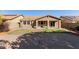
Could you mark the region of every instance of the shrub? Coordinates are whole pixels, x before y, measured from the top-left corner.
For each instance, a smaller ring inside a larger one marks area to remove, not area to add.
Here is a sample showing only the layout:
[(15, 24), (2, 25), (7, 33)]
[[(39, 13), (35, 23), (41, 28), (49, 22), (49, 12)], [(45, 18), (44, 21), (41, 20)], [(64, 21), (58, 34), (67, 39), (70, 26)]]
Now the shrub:
[(63, 32), (63, 31), (59, 29), (54, 32)]
[(76, 29), (77, 30), (79, 31), (79, 26), (77, 26)]
[(43, 31), (46, 32), (51, 32), (51, 30), (46, 27), (45, 28)]

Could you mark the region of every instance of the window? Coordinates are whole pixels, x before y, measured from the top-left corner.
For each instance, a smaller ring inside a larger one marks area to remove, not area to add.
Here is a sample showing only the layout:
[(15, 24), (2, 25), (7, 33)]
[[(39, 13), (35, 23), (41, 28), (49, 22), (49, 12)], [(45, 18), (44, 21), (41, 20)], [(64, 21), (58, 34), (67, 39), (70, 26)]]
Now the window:
[(55, 26), (55, 22), (53, 21), (51, 21), (50, 24), (51, 28), (53, 26)]
[(27, 24), (30, 25), (30, 21), (27, 21)]
[(41, 21), (41, 25), (45, 24), (43, 23), (45, 22)]
[(23, 24), (26, 25), (26, 20), (25, 21), (24, 19)]
[(52, 26), (55, 26), (55, 22), (52, 22)]

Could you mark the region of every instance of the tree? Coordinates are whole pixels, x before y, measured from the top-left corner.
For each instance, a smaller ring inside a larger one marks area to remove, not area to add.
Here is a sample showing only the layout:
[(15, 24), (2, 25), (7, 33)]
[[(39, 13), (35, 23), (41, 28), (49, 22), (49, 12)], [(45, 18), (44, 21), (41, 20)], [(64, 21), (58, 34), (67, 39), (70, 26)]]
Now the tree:
[(4, 16), (0, 15), (0, 26), (3, 22), (3, 17)]

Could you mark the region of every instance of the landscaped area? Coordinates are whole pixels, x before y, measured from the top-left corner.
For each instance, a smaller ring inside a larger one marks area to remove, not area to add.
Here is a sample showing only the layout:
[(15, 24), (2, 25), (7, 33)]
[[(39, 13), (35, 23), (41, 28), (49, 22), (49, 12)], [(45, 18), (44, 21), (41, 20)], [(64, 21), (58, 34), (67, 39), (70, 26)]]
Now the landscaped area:
[(72, 49), (79, 48), (78, 44), (79, 46), (79, 36), (76, 35), (70, 32), (66, 29), (61, 28), (63, 29), (50, 29), (46, 28), (41, 30), (39, 29), (40, 30), (35, 29), (27, 30), (23, 29), (19, 30), (10, 31), (6, 33), (8, 35), (6, 36), (2, 36), (6, 38), (2, 38), (4, 41), (1, 41), (2, 42), (6, 41), (9, 42), (10, 46), (9, 44), (10, 47), (7, 48), (12, 48), (17, 49), (15, 48), (22, 49)]
[(59, 29), (51, 29), (45, 28), (43, 29), (28, 29), (30, 30), (26, 29), (23, 29), (11, 31), (7, 32), (7, 34), (12, 35), (20, 35), (21, 33), (21, 35), (26, 33), (39, 32), (68, 32), (69, 30), (63, 28)]
[(15, 31), (11, 31), (6, 34), (13, 35), (18, 35), (27, 33), (31, 33), (33, 31), (29, 30), (13, 30)]

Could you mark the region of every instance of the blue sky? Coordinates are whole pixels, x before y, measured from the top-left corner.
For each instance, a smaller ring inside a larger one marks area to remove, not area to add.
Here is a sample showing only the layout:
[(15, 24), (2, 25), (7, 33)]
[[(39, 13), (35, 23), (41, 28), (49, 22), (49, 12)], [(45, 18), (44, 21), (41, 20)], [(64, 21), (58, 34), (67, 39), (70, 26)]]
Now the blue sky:
[(21, 14), (29, 16), (36, 16), (49, 15), (60, 17), (58, 16), (79, 16), (79, 10), (0, 10), (0, 14)]

